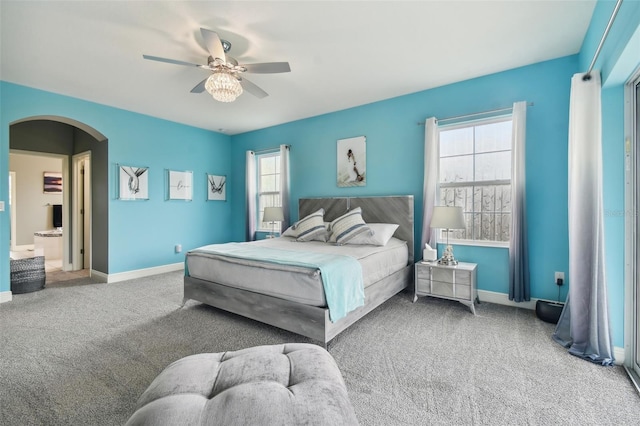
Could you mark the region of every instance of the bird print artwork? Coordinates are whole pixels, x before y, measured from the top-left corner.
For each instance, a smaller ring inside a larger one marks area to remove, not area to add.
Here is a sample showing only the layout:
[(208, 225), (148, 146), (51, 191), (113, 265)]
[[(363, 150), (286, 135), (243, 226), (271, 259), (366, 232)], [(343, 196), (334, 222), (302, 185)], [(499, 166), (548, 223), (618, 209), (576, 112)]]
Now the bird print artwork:
[(208, 200), (226, 200), (226, 190), (225, 186), (226, 182), (226, 176), (208, 175)]
[(337, 145), (337, 183), (338, 187), (360, 186), (366, 186), (366, 137), (362, 136), (351, 138), (338, 140)]

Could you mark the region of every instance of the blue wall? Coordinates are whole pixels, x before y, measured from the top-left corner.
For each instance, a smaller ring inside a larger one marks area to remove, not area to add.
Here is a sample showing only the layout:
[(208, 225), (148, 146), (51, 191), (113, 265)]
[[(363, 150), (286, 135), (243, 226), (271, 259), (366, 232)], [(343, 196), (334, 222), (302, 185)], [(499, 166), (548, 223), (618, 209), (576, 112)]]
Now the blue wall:
[[(232, 173), (238, 184), (233, 189), (233, 211), (244, 211), (244, 156), (246, 150), (274, 147), (282, 143), (291, 144), (291, 164), (292, 218), (297, 218), (297, 202), (300, 197), (347, 195), (357, 196), (411, 194), (415, 196), (415, 205), (417, 253), (422, 225), (422, 196), (424, 141), (424, 126), (417, 126), (430, 116), (446, 117), (510, 106), (515, 101), (524, 100), (535, 103), (527, 111), (527, 179), (529, 228), (532, 277), (532, 297), (556, 300), (558, 287), (554, 284), (554, 271), (568, 271), (567, 174), (567, 142), (570, 78), (577, 70), (578, 56), (570, 56), (417, 93), (239, 135), (232, 137)], [(478, 282), (480, 289), (508, 294), (508, 249), (457, 246), (455, 250), (459, 259), (479, 263)], [(366, 187), (338, 188), (336, 184), (336, 140), (359, 135), (367, 136), (367, 183)], [(233, 239), (244, 239), (244, 216), (233, 216)]]
[[(605, 265), (609, 300), (611, 325), (613, 332), (614, 345), (620, 347), (624, 345), (625, 236), (624, 232), (625, 210), (624, 194), (625, 188), (625, 136), (624, 111), (624, 84), (640, 65), (640, 1), (624, 1), (621, 7), (602, 49), (594, 68), (596, 71), (601, 70), (603, 84), (602, 97), (603, 192), (605, 235)], [(615, 6), (615, 1), (598, 1), (579, 55), (580, 72), (585, 72), (589, 66)]]
[[(0, 81), (1, 100), (0, 135), (0, 200), (8, 200), (8, 175), (9, 125), (13, 122), (26, 117), (42, 115), (55, 115), (71, 118), (92, 127), (107, 137), (109, 146), (109, 274), (169, 264), (183, 261), (184, 251), (201, 245), (230, 240), (230, 233), (227, 226), (231, 217), (230, 202), (206, 202), (206, 172), (230, 176), (230, 136), (220, 134), (110, 107)], [(117, 163), (129, 165), (149, 167), (149, 201), (121, 201), (116, 199)], [(194, 185), (193, 202), (166, 201), (166, 169), (193, 171)], [(9, 228), (8, 211), (0, 213), (0, 291), (8, 291), (10, 287), (8, 262)], [(174, 253), (174, 244), (183, 244), (183, 254)]]

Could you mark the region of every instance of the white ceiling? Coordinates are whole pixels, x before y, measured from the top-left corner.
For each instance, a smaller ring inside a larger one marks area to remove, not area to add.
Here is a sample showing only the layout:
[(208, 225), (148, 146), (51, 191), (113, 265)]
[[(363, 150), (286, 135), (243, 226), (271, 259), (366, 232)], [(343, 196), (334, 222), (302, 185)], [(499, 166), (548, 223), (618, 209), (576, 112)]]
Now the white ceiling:
[[(392, 1), (85, 1), (0, 1), (0, 79), (206, 129), (235, 134), (377, 101), (579, 52), (596, 0)], [(204, 70), (145, 60), (143, 54), (205, 64), (207, 55), (199, 32), (200, 26), (216, 31), (233, 45), (230, 54), (243, 63), (289, 61), (292, 72), (281, 74), (245, 74), (248, 78), (271, 95), (261, 100), (245, 92), (231, 105), (214, 101), (207, 93), (191, 94), (190, 89), (207, 76)]]

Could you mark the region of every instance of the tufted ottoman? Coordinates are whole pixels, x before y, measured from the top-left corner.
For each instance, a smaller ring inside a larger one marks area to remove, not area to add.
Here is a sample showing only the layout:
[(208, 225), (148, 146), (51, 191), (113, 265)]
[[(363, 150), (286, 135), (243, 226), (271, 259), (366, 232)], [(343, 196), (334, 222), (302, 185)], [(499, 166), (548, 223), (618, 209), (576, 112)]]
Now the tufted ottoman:
[(345, 425), (357, 425), (358, 423), (341, 374), (332, 356), (321, 347), (310, 344), (285, 344), (270, 346), (259, 346), (232, 352), (208, 353), (189, 356), (174, 362), (158, 375), (139, 399), (136, 409), (126, 425)]

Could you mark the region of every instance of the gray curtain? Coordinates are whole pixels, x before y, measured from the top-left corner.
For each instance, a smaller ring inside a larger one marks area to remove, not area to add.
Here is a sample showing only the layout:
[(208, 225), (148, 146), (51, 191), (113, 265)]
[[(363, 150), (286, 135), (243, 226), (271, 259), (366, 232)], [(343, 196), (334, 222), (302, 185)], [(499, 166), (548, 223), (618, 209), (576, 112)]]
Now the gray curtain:
[(438, 191), (439, 146), (438, 127), (437, 121), (435, 117), (431, 117), (425, 120), (424, 162), (423, 201), (423, 216), (421, 240), (421, 250), (428, 244), (435, 249), (436, 247), (436, 230), (431, 228), (430, 225), (433, 214), (433, 209), (436, 204), (436, 199)]
[(284, 219), (281, 223), (281, 233), (285, 231), (290, 225), (290, 157), (289, 159), (290, 146), (282, 144), (284, 145), (280, 145), (280, 180), (281, 204), (283, 211), (283, 215)]
[(601, 106), (601, 85), (599, 73), (593, 72), (589, 80), (583, 81), (584, 74), (575, 74), (572, 79), (570, 100), (569, 139), (569, 291), (565, 305), (553, 336), (556, 341), (569, 349), (569, 353), (587, 360), (604, 365), (613, 365), (614, 359), (610, 328), (605, 267), (602, 183)]
[(246, 241), (254, 241), (256, 237), (256, 231), (257, 227), (256, 218), (257, 213), (256, 208), (257, 185), (256, 178), (256, 159), (254, 151), (247, 151), (246, 154)]
[(512, 121), (512, 149), (511, 204), (511, 228), (509, 250), (509, 299), (517, 302), (530, 301), (530, 289), (526, 209), (525, 153), (526, 141), (526, 102), (517, 102), (513, 104)]

